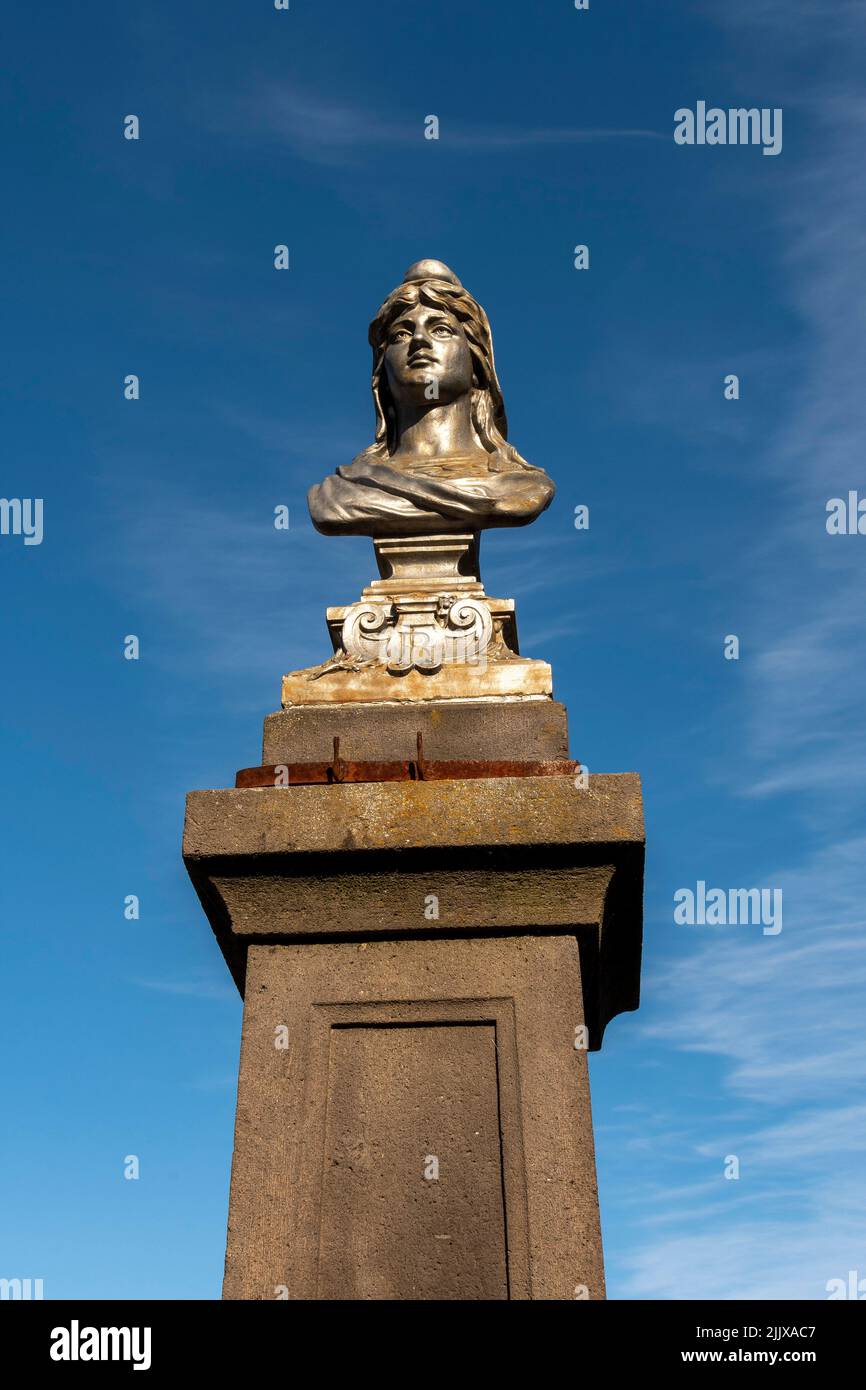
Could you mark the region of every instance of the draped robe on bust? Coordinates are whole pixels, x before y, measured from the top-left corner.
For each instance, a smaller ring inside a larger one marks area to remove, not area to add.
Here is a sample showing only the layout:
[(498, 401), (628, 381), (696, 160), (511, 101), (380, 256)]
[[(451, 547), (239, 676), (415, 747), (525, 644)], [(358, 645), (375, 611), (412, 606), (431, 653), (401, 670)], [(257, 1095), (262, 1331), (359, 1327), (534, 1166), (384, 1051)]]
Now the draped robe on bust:
[(427, 459), (408, 470), (368, 455), (361, 455), (309, 490), (308, 497), (309, 511), (316, 528), (324, 534), (403, 535), (480, 530), (495, 527), (522, 525), (533, 521), (549, 504), (556, 489), (542, 468), (501, 465), (501, 472), (469, 459), (443, 462)]

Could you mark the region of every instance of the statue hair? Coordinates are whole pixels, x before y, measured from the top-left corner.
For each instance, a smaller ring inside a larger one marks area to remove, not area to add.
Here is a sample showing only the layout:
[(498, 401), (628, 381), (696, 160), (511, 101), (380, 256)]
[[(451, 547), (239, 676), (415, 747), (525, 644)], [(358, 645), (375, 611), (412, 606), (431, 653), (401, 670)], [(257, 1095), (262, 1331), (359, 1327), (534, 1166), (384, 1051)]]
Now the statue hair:
[(401, 284), (388, 296), (371, 323), (368, 336), (373, 352), (372, 388), (376, 415), (375, 441), (357, 457), (385, 461), (397, 449), (396, 412), (388, 386), (384, 361), (391, 325), (407, 310), (419, 303), (449, 313), (460, 323), (469, 346), (473, 364), (473, 383), (471, 393), (471, 421), (479, 439), (490, 456), (490, 467), (493, 472), (523, 470), (536, 471), (507, 440), (507, 420), (504, 403), (495, 368), (491, 331), (485, 311), (463, 287), (443, 280), (432, 279)]

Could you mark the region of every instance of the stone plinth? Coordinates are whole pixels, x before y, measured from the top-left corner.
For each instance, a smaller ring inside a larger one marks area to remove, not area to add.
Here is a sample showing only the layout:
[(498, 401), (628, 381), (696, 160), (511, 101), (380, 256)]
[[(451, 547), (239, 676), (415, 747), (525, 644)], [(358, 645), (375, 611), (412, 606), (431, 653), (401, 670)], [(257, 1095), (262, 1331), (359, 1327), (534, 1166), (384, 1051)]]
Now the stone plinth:
[(542, 697), (552, 696), (552, 671), (546, 662), (520, 657), (514, 601), (486, 596), (478, 570), (479, 537), (476, 533), (382, 537), (374, 542), (380, 577), (366, 586), (358, 602), (327, 609), (326, 619), (335, 657), (313, 668), (288, 673), (282, 680), (282, 707), (325, 703), (407, 702)]
[(484, 701), (425, 701), (421, 703), (375, 703), (303, 705), (289, 707), (265, 718), (262, 761), (266, 765), (308, 761), (322, 761), (331, 757), (334, 737), (339, 737), (342, 757), (361, 760), (409, 759), (415, 756), (417, 735), (420, 731), (426, 756), (431, 759), (480, 759), (501, 760), (519, 757), (527, 760), (564, 759), (569, 757), (567, 714), (564, 705), (549, 698), (525, 699), (498, 702), (492, 708)]
[(480, 661), (475, 664), (451, 663), (431, 672), (413, 669), (395, 677), (381, 662), (353, 670), (335, 666), (312, 678), (307, 671), (289, 673), (282, 678), (282, 703), (284, 708), (309, 704), (391, 702), (416, 704), (435, 701), (537, 697), (548, 698), (552, 695), (552, 673), (549, 663), (529, 658), (513, 657), (499, 661)]
[[(640, 784), (636, 775), (592, 775), (585, 789), (566, 776), (307, 786), (195, 792), (188, 797), (184, 859), (245, 1003), (224, 1296), (229, 1298), (356, 1299), (602, 1298), (604, 1289), (586, 1050), (599, 1047), (607, 1020), (638, 1005), (643, 848)], [(560, 756), (565, 720), (548, 702), (546, 738), (534, 727), (540, 756)], [(498, 711), (482, 705), (467, 713), (463, 739), (476, 738)], [(273, 755), (287, 732), (277, 715), (266, 731), (266, 751)], [(443, 733), (439, 757), (462, 756)], [(372, 741), (386, 736), (373, 722)]]

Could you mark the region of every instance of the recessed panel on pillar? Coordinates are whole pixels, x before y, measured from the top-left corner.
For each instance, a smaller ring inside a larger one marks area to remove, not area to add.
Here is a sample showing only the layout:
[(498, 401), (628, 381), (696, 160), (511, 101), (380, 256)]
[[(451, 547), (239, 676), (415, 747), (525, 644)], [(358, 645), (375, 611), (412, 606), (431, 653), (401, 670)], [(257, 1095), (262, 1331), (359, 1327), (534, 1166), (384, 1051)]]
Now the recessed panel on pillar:
[(494, 1023), (441, 1024), (337, 1027), (330, 1031), (327, 1108), (317, 1297), (329, 1299), (507, 1299), (507, 1258), (495, 1028)]

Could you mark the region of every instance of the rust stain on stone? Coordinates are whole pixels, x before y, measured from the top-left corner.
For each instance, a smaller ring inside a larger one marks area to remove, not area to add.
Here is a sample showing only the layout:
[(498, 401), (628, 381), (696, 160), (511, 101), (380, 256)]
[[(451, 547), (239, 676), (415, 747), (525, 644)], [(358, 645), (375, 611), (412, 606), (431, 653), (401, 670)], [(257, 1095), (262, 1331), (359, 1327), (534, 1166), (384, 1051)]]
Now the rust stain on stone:
[(439, 781), (499, 777), (577, 776), (582, 768), (579, 761), (560, 759), (538, 761), (490, 759), (455, 760), (428, 760), (424, 754), (422, 733), (418, 731), (416, 742), (416, 757), (410, 760), (388, 761), (366, 761), (346, 760), (340, 756), (340, 737), (333, 738), (333, 755), (330, 761), (265, 765), (238, 770), (235, 788), (264, 788), (355, 783)]

